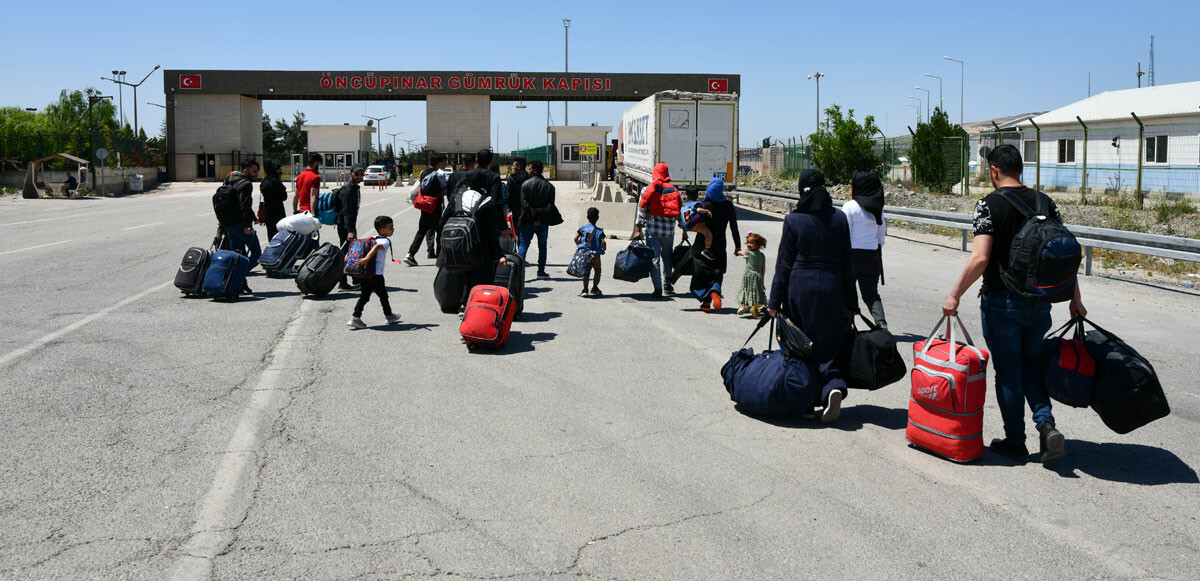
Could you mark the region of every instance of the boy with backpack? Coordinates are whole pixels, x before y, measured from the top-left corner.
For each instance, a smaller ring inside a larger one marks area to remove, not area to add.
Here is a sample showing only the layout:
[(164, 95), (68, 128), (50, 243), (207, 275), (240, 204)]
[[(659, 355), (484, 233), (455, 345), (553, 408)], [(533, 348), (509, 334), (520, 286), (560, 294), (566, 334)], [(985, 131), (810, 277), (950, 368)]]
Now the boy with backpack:
[(1056, 428), (1047, 391), (1037, 366), (1040, 345), (1051, 325), (1050, 302), (1070, 301), (1069, 309), (1071, 316), (1086, 316), (1075, 274), (1083, 254), (1078, 243), (1064, 226), (1056, 205), (1049, 197), (1020, 183), (1023, 166), (1020, 152), (1012, 145), (1002, 145), (987, 155), (991, 180), (996, 190), (977, 203), (974, 215), (975, 234), (971, 257), (941, 309), (946, 316), (957, 315), (960, 297), (982, 276), (981, 306), (984, 335), (995, 368), (997, 397), (1006, 437), (992, 440), (991, 450), (1023, 464), (1030, 455), (1025, 443), (1024, 404), (1027, 399), (1040, 439), (1041, 463), (1047, 463), (1065, 456), (1065, 437)]
[[(604, 230), (597, 226), (600, 211), (594, 207), (589, 207), (586, 214), (588, 223), (583, 225), (578, 229), (575, 240), (578, 249), (587, 249), (593, 253), (592, 260), (593, 283), (590, 295), (599, 297), (603, 294), (598, 286), (601, 279), (601, 256), (606, 250), (606, 243)], [(579, 296), (584, 297), (589, 296), (588, 281), (586, 274), (583, 278), (583, 288)]]
[[(354, 266), (363, 271), (360, 297), (355, 306), (352, 317), (346, 324), (352, 329), (364, 329), (368, 327), (361, 319), (365, 306), (369, 301), (372, 293), (378, 295), (387, 323), (394, 324), (401, 320), (400, 316), (392, 312), (384, 277), (384, 272), (391, 246), (390, 237), (394, 232), (394, 222), (390, 216), (378, 216), (373, 223), (379, 236), (357, 242), (348, 255), (348, 261), (354, 260)], [(362, 255), (355, 253), (368, 244), (371, 248)], [(353, 259), (358, 255), (362, 258)]]

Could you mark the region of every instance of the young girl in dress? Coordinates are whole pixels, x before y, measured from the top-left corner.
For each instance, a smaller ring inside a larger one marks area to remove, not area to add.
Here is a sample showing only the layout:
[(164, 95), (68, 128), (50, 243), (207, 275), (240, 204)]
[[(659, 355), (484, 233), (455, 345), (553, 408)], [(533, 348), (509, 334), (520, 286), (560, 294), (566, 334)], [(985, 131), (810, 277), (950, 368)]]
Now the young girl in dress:
[(741, 286), (738, 295), (740, 306), (737, 312), (740, 316), (748, 312), (755, 318), (762, 318), (764, 311), (764, 305), (767, 301), (765, 286), (765, 256), (761, 249), (767, 246), (767, 241), (763, 236), (749, 231), (746, 237), (746, 251), (742, 255), (747, 261), (744, 271)]

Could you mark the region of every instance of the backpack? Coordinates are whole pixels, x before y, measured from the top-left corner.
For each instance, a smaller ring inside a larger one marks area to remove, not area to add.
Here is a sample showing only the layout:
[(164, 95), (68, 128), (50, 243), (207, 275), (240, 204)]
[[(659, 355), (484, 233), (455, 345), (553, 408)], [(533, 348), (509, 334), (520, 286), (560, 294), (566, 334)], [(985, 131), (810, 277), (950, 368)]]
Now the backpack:
[(1040, 192), (1035, 192), (1037, 199), (1036, 213), (1008, 191), (1001, 191), (1001, 196), (1016, 210), (1027, 218), (1014, 237), (1010, 249), (1008, 264), (1001, 265), (1000, 276), (1008, 291), (1024, 299), (1037, 302), (1061, 302), (1073, 299), (1077, 278), (1077, 272), (1082, 259), (1082, 248), (1072, 233), (1062, 224), (1050, 218), (1048, 197)]
[(322, 193), (317, 196), (312, 208), (318, 219), (322, 224), (328, 225), (335, 225), (339, 212), (340, 205), (339, 200), (339, 190)]
[(346, 256), (345, 266), (343, 272), (348, 275), (357, 280), (370, 280), (375, 274), (375, 266), (374, 261), (370, 262), (365, 266), (361, 266), (357, 265), (357, 261), (365, 258), (372, 248), (376, 245), (375, 237), (357, 238), (349, 244)]
[(230, 226), (238, 223), (242, 221), (240, 211), (240, 207), (236, 185), (240, 182), (240, 180), (227, 184), (223, 184), (218, 187), (212, 198), (214, 212), (221, 226)]
[(468, 188), (455, 198), (456, 209), (443, 228), (438, 259), (438, 266), (452, 272), (463, 272), (475, 270), (483, 266), (484, 256), (477, 216), (480, 209), (490, 202), (491, 198), (477, 191)]

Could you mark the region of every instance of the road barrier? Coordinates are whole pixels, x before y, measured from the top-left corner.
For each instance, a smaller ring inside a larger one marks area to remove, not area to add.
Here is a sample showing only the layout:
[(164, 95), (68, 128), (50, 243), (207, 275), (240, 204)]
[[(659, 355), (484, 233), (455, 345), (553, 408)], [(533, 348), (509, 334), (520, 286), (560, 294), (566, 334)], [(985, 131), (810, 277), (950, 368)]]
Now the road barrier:
[[(1068, 229), (1075, 235), (1085, 251), (1085, 275), (1092, 275), (1092, 252), (1096, 248), (1200, 263), (1200, 240), (1067, 224)], [(888, 219), (956, 229), (961, 232), (961, 250), (967, 252), (970, 233), (973, 229), (973, 215), (894, 206), (885, 206), (884, 216)], [(734, 193), (736, 198), (744, 196), (766, 199), (798, 201), (798, 194), (746, 188), (739, 188)], [(840, 207), (845, 201), (834, 200), (835, 205)]]

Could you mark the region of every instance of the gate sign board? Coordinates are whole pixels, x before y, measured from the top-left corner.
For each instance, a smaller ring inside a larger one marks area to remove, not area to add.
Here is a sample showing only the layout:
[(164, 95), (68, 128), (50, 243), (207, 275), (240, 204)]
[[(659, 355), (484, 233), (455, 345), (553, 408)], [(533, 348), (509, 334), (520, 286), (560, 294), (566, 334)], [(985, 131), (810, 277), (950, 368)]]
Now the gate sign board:
[(598, 143), (580, 143), (578, 147), (579, 147), (579, 155), (598, 155)]
[(500, 100), (639, 101), (658, 91), (677, 90), (702, 93), (713, 92), (739, 92), (740, 75), (687, 74), (541, 73), (501, 71), (307, 71), (201, 70), (166, 70), (164, 76), (165, 94), (235, 94), (258, 99), (401, 100), (423, 100), (429, 95), (481, 95)]

